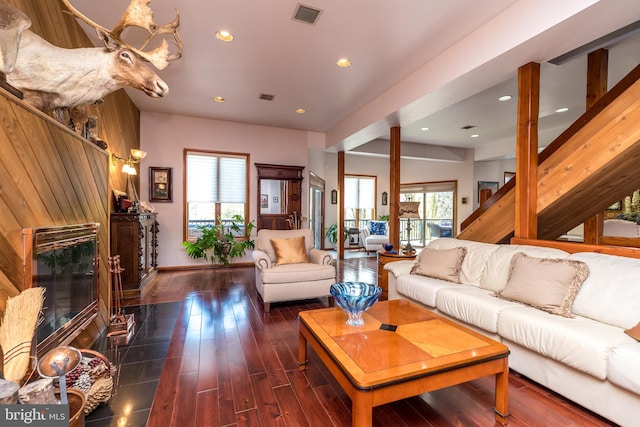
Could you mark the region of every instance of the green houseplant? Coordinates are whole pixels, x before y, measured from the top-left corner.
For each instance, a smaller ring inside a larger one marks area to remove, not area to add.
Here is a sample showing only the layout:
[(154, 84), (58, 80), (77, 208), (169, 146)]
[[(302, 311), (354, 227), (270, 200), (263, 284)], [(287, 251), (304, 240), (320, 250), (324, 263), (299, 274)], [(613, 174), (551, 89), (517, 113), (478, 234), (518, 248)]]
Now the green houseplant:
[[(333, 224), (326, 230), (325, 235), (331, 244), (335, 247), (337, 243), (337, 238), (338, 228), (337, 224)], [(346, 240), (348, 237), (348, 232), (345, 228), (344, 233), (343, 240)]]
[[(230, 259), (244, 255), (247, 249), (254, 249), (254, 241), (249, 238), (245, 240), (236, 240), (236, 236), (243, 233), (239, 225), (245, 222), (240, 215), (234, 215), (231, 223), (223, 224), (219, 218), (214, 225), (198, 226), (202, 234), (194, 241), (184, 241), (182, 244), (186, 251), (188, 256), (194, 259), (208, 259), (214, 264), (229, 265)], [(252, 230), (256, 227), (252, 220), (247, 225), (246, 235), (250, 237)]]

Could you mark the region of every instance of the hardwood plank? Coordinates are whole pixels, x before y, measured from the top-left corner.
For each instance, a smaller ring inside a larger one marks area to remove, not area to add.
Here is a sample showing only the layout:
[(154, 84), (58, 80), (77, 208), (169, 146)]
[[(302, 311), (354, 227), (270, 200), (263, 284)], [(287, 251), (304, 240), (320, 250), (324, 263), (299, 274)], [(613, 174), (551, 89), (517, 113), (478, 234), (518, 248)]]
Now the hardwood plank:
[(256, 408), (260, 419), (260, 425), (265, 426), (285, 426), (286, 424), (277, 401), (274, 391), (269, 381), (268, 377), (265, 373), (262, 373), (251, 376), (251, 384), (256, 396), (257, 401), (262, 403)]
[(311, 385), (308, 381), (305, 373), (297, 370), (287, 372), (291, 387), (295, 393), (308, 421), (311, 426), (324, 426), (331, 423), (331, 419), (321, 404)]
[(218, 421), (218, 399), (217, 390), (205, 390), (207, 391), (198, 392), (197, 397), (196, 412), (195, 423), (197, 427), (217, 427), (220, 425)]
[(196, 425), (196, 417), (195, 417), (197, 405), (197, 393), (198, 371), (193, 371), (188, 373), (180, 375), (176, 392), (175, 401), (179, 402), (180, 410), (173, 410), (173, 415), (171, 421), (171, 427), (190, 427)]
[(292, 426), (303, 427), (311, 425), (307, 419), (291, 386), (282, 386), (274, 389), (275, 394), (282, 410), (282, 415), (286, 421), (286, 425)]
[(155, 395), (148, 421), (148, 426), (158, 426), (165, 425), (171, 419), (173, 414), (181, 360), (180, 358), (166, 358), (163, 368), (161, 377)]
[(198, 372), (198, 391), (206, 391), (212, 389), (217, 388), (217, 378), (215, 366), (216, 366), (216, 342), (213, 340), (203, 340), (200, 344), (200, 355), (197, 372)]

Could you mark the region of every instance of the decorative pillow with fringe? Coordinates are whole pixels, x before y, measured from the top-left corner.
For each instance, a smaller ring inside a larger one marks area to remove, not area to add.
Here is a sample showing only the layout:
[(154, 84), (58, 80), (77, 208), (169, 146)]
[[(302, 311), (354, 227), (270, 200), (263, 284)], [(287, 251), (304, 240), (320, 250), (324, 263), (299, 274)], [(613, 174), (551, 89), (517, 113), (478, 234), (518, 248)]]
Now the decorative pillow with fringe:
[(548, 258), (535, 258), (520, 252), (512, 257), (508, 281), (504, 289), (493, 294), (497, 297), (526, 304), (547, 312), (569, 318), (575, 317), (572, 312), (572, 305), (582, 284), (589, 275), (589, 268), (585, 263), (573, 260)]
[(461, 283), (460, 278), (462, 264), (467, 252), (467, 247), (460, 247), (448, 249), (434, 249), (426, 247), (422, 250), (416, 259), (410, 273), (420, 275), (457, 283)]

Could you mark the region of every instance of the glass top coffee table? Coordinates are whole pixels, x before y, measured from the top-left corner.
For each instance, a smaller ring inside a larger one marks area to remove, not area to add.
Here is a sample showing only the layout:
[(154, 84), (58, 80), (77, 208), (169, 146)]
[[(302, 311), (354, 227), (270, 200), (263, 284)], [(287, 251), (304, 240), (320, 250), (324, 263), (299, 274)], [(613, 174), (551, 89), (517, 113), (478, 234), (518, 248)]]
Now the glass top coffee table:
[(340, 385), (352, 400), (352, 426), (370, 426), (372, 422), (372, 409), (376, 406), (469, 381), (489, 375), (495, 375), (495, 419), (502, 424), (507, 424), (508, 412), (508, 347), (408, 301), (403, 300), (379, 301), (364, 314), (364, 325), (357, 327), (346, 325), (347, 314), (338, 307), (305, 311), (299, 313), (299, 370), (305, 370), (307, 362), (307, 343), (312, 347)]

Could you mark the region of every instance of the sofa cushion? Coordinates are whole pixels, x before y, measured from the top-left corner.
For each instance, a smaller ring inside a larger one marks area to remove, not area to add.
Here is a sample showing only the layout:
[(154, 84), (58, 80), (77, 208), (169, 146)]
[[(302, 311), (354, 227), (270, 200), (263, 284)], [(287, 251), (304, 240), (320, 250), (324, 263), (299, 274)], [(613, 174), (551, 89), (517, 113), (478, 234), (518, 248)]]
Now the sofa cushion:
[(589, 269), (586, 264), (575, 260), (530, 257), (522, 252), (513, 256), (508, 281), (504, 289), (495, 293), (498, 297), (527, 304), (548, 312), (566, 317), (573, 317), (571, 310), (575, 298), (583, 282), (589, 274)]
[(327, 264), (316, 264), (310, 263), (306, 264), (288, 264), (275, 266), (272, 268), (262, 271), (262, 282), (271, 284), (278, 283), (283, 283), (304, 282), (331, 279), (335, 279), (335, 267)]
[(609, 354), (608, 371), (607, 377), (611, 382), (636, 394), (640, 394), (640, 371), (637, 367), (640, 356), (640, 343), (631, 343), (633, 344), (622, 345), (614, 347)]
[(460, 282), (464, 284), (472, 284), (478, 286), (480, 282), (480, 278), (486, 262), (489, 255), (497, 249), (500, 245), (486, 243), (469, 241), (452, 238), (440, 238), (430, 242), (427, 247), (434, 249), (448, 249), (458, 247), (463, 247), (467, 248), (467, 254), (464, 259), (461, 268)]
[(502, 310), (498, 318), (498, 332), (500, 336), (533, 351), (603, 380), (607, 378), (607, 364), (610, 351), (613, 347), (628, 343), (631, 339), (619, 328), (584, 317), (566, 318), (547, 313), (532, 307), (519, 306), (519, 307)]
[(373, 235), (386, 235), (387, 227), (387, 222), (385, 221), (375, 221), (373, 220), (369, 222), (369, 226), (370, 234)]
[[(459, 285), (446, 281), (423, 276), (407, 274), (402, 274), (396, 278), (396, 288), (397, 292), (432, 308), (436, 308), (436, 295), (441, 289), (449, 287), (459, 287)], [(389, 266), (403, 262), (410, 262), (408, 261), (401, 261), (387, 264)]]
[(276, 257), (276, 265), (307, 263), (310, 261), (309, 260), (305, 246), (305, 236), (299, 236), (294, 238), (284, 239), (276, 239), (278, 238), (271, 239), (271, 243), (275, 251)]
[(460, 275), (462, 263), (467, 252), (466, 248), (462, 247), (447, 249), (433, 249), (428, 247), (423, 249), (417, 257), (410, 274), (414, 274), (444, 280), (456, 283), (460, 283)]
[(517, 253), (522, 252), (532, 257), (545, 258), (565, 258), (570, 254), (559, 249), (524, 245), (499, 245), (497, 249), (489, 255), (480, 282), (480, 287), (486, 289), (497, 291), (504, 289), (508, 280), (512, 257)]
[(635, 326), (640, 320), (640, 286), (638, 282), (640, 275), (640, 260), (626, 257), (584, 252), (572, 254), (568, 258), (586, 263), (591, 271), (590, 276), (586, 279), (577, 296), (573, 308), (574, 313), (626, 329)]
[(521, 307), (518, 303), (497, 298), (493, 296), (491, 291), (468, 285), (458, 286), (440, 289), (437, 293), (436, 298), (436, 306), (438, 310), (454, 318), (492, 333), (497, 333), (497, 325), (499, 313), (506, 308)]

